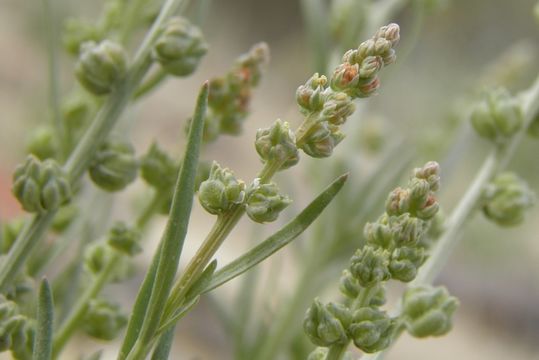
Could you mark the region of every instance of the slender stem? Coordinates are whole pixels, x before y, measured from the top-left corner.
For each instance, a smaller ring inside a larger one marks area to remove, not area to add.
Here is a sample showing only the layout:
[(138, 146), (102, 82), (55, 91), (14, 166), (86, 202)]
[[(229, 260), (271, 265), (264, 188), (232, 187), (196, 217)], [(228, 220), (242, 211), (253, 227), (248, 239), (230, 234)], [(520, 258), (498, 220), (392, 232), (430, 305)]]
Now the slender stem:
[(163, 69), (159, 68), (159, 69), (150, 74), (144, 81), (136, 90), (133, 95), (133, 100), (137, 100), (146, 95), (152, 91), (166, 79), (167, 73)]
[(319, 114), (320, 113), (316, 112), (310, 114), (304, 119), (302, 123), (296, 131), (295, 133), (296, 139), (296, 145), (299, 149), (302, 146), (307, 136), (313, 127), (319, 120)]
[(89, 287), (84, 292), (78, 300), (70, 313), (58, 330), (53, 342), (53, 351), (55, 359), (69, 339), (74, 333), (74, 331), (86, 313), (89, 301), (97, 296), (109, 279), (110, 276), (115, 268), (117, 262), (121, 255), (117, 252), (115, 250), (103, 269), (93, 280)]
[(64, 159), (67, 155), (69, 151), (69, 145), (67, 133), (63, 121), (60, 109), (59, 90), (58, 56), (56, 40), (56, 22), (54, 10), (51, 0), (43, 0), (45, 22), (48, 53), (48, 65), (49, 87), (49, 105), (52, 112), (52, 123), (56, 134), (60, 152), (60, 159)]

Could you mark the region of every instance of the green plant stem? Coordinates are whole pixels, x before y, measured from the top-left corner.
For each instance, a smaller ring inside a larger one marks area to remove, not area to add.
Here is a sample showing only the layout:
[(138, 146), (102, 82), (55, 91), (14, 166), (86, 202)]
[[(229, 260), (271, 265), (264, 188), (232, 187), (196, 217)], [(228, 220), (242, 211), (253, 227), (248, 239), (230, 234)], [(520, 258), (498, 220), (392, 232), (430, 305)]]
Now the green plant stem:
[(56, 22), (54, 8), (50, 0), (43, 0), (44, 13), (47, 43), (48, 61), (49, 91), (49, 105), (52, 112), (52, 124), (56, 134), (60, 152), (60, 159), (64, 160), (69, 151), (69, 143), (67, 133), (63, 121), (60, 109), (58, 61), (56, 41)]
[(136, 90), (133, 95), (133, 100), (138, 100), (152, 91), (165, 80), (168, 74), (161, 68), (150, 74), (144, 81)]
[(118, 252), (114, 251), (102, 271), (96, 276), (77, 301), (72, 310), (65, 320), (61, 325), (54, 338), (53, 345), (53, 351), (55, 359), (69, 339), (74, 333), (87, 311), (89, 301), (97, 296), (109, 279), (121, 255)]
[(319, 121), (319, 112), (315, 112), (310, 114), (304, 119), (302, 123), (295, 132), (296, 140), (296, 147), (301, 148), (307, 136), (311, 130), (314, 125)]
[[(150, 55), (152, 45), (159, 35), (161, 26), (179, 7), (187, 4), (188, 0), (167, 0), (163, 6), (160, 13), (139, 48), (125, 78), (119, 81), (115, 89), (107, 99), (80, 141), (69, 157), (63, 168), (72, 183), (76, 182), (87, 168), (97, 148), (106, 137), (117, 121), (120, 115), (127, 105), (136, 87), (144, 76), (152, 63)], [(13, 278), (50, 225), (56, 210), (34, 215), (23, 232), (18, 236), (14, 245), (10, 250), (5, 261), (0, 264), (0, 290), (4, 288)]]
[[(539, 76), (530, 89), (520, 96), (524, 118), (523, 128), (504, 146), (494, 148), (487, 157), (468, 190), (454, 210), (447, 222), (446, 230), (436, 244), (431, 252), (432, 254), (426, 264), (420, 268), (418, 275), (410, 286), (429, 284), (438, 276), (461, 237), (462, 232), (466, 223), (471, 217), (476, 209), (482, 190), (488, 181), (498, 172), (503, 170), (514, 155), (515, 151), (526, 134), (527, 129), (539, 110)], [(388, 350), (365, 356), (361, 359), (368, 360), (381, 360)], [(400, 313), (400, 307), (393, 311), (397, 317)], [(395, 339), (399, 336), (398, 332)]]

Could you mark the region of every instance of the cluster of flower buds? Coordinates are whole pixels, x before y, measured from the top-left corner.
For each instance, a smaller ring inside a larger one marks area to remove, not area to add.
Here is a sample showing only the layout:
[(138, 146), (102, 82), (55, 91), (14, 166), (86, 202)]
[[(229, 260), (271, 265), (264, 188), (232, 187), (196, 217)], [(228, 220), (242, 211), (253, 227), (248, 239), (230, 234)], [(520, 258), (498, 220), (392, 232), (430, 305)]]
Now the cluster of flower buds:
[(157, 190), (164, 189), (171, 189), (174, 185), (179, 169), (177, 162), (173, 159), (154, 142), (150, 147), (147, 152), (140, 160), (140, 170), (142, 179), (149, 185)]
[[(352, 256), (348, 268), (344, 270), (340, 282), (340, 291), (348, 300), (349, 306), (329, 303), (325, 306), (317, 300), (307, 312), (304, 322), (304, 329), (311, 340), (318, 346), (331, 346), (352, 341), (356, 347), (367, 353), (377, 352), (389, 347), (400, 320), (391, 317), (379, 308), (385, 303), (385, 282), (392, 279), (408, 283), (416, 277), (418, 269), (426, 260), (425, 243), (423, 239), (439, 206), (433, 194), (438, 190), (440, 181), (438, 164), (430, 161), (421, 168), (415, 169), (407, 187), (395, 189), (389, 196), (386, 205), (386, 212), (374, 223), (368, 223), (365, 228), (367, 243)], [(445, 311), (445, 324), (450, 321), (450, 317), (455, 308), (452, 297), (449, 306), (437, 297), (435, 301), (426, 304), (422, 311)], [(429, 333), (417, 329), (421, 328), (424, 318), (406, 314), (412, 334), (437, 335), (442, 333), (442, 326)], [(428, 317), (430, 322), (433, 317), (429, 312)], [(316, 353), (324, 353), (321, 349)]]
[(256, 87), (259, 83), (264, 69), (269, 60), (269, 47), (264, 43), (260, 43), (253, 46), (249, 52), (239, 57), (231, 70), (223, 77), (214, 78), (210, 80), (210, 88), (208, 102), (208, 111), (205, 124), (204, 141), (209, 142), (213, 141), (221, 134), (237, 135), (241, 133), (243, 123), (248, 115), (251, 98), (252, 89)]
[(497, 143), (502, 143), (513, 136), (523, 126), (523, 117), (522, 110), (517, 100), (510, 95), (505, 89), (500, 88), (487, 93), (482, 101), (477, 104), (474, 108), (471, 115), (471, 122), (475, 130), (480, 136)]
[(300, 110), (307, 118), (296, 134), (297, 140), (297, 146), (310, 156), (318, 158), (331, 156), (334, 148), (344, 139), (344, 134), (340, 131), (340, 127), (355, 110), (353, 99), (367, 97), (375, 93), (380, 84), (378, 73), (386, 65), (393, 63), (396, 57), (394, 48), (399, 40), (399, 27), (394, 23), (380, 28), (372, 38), (364, 42), (356, 49), (350, 50), (344, 55), (342, 64), (337, 67), (329, 80), (323, 75), (315, 74), (303, 85), (296, 90), (296, 101), (300, 107)]
[(103, 40), (101, 43), (89, 42), (84, 43), (81, 47), (81, 52), (75, 68), (75, 75), (83, 87), (90, 92), (96, 95), (105, 95), (113, 91), (118, 81), (125, 76), (127, 69), (127, 55), (122, 46), (109, 40)]
[(249, 188), (246, 195), (245, 208), (247, 214), (251, 220), (260, 223), (272, 222), (276, 220), (280, 212), (292, 202), (288, 196), (280, 194), (278, 186), (274, 182), (262, 184), (259, 183), (257, 178)]
[(290, 128), (288, 123), (277, 120), (271, 127), (263, 129), (259, 129), (256, 134), (255, 147), (261, 159), (265, 163), (272, 161), (277, 162), (282, 164), (280, 170), (289, 168), (297, 164), (299, 160), (299, 155), (295, 141), (295, 134)]
[(107, 240), (109, 245), (115, 249), (130, 256), (136, 255), (142, 251), (140, 244), (140, 232), (135, 228), (131, 228), (127, 226), (124, 222), (118, 222), (113, 225), (109, 231)]
[(121, 312), (119, 305), (111, 303), (103, 299), (94, 299), (90, 301), (82, 323), (85, 333), (97, 339), (109, 341), (114, 339), (123, 329), (127, 323), (127, 316)]
[(233, 173), (227, 168), (223, 168), (215, 161), (210, 170), (209, 178), (201, 183), (199, 188), (198, 195), (201, 204), (210, 214), (218, 215), (230, 210), (235, 205), (240, 204), (244, 201), (245, 195), (245, 183), (237, 179)]
[(19, 309), (16, 303), (5, 298), (4, 295), (0, 295), (0, 352), (11, 351), (14, 358), (19, 359), (28, 359), (32, 358), (32, 351), (35, 334), (35, 324), (26, 317), (20, 314)]
[(41, 126), (31, 132), (29, 137), (27, 141), (26, 148), (27, 153), (31, 154), (42, 160), (48, 159), (56, 157), (58, 151), (54, 132), (51, 126)]
[[(98, 241), (89, 245), (85, 250), (83, 258), (84, 268), (86, 273), (90, 278), (99, 276), (106, 270), (108, 274), (107, 280), (113, 282), (119, 282), (128, 278), (133, 274), (133, 269), (130, 257), (124, 250), (118, 250), (118, 244), (111, 245), (111, 237), (114, 230), (110, 231), (108, 241)], [(123, 256), (115, 256), (115, 254), (119, 254)], [(114, 266), (111, 270), (109, 266)]]
[(138, 170), (138, 161), (135, 155), (135, 151), (132, 145), (126, 141), (114, 138), (110, 138), (103, 142), (99, 147), (88, 169), (90, 177), (95, 184), (104, 190), (111, 192), (118, 191), (123, 189), (136, 179)]
[(440, 336), (449, 332), (452, 326), (452, 316), (459, 304), (458, 300), (454, 297), (449, 295), (448, 291), (443, 287), (419, 286), (407, 290), (403, 297), (403, 309), (402, 316), (408, 332), (415, 337), (422, 338), (430, 336)]
[(170, 19), (153, 48), (152, 54), (154, 59), (159, 62), (165, 71), (170, 74), (177, 76), (186, 76), (192, 74), (198, 66), (202, 57), (207, 53), (207, 45), (199, 28), (189, 22), (188, 20), (181, 17), (175, 17)]
[(42, 162), (33, 155), (29, 155), (25, 163), (18, 166), (15, 171), (13, 177), (13, 185), (12, 192), (26, 211), (31, 212), (43, 212), (57, 209), (69, 200), (71, 195), (71, 190), (69, 182), (66, 176), (56, 161), (49, 159)]
[(511, 172), (505, 172), (496, 176), (492, 182), (486, 185), (482, 194), (483, 200), (483, 212), (485, 216), (496, 223), (501, 226), (514, 226), (523, 223), (527, 211), (535, 202), (535, 194), (530, 189), (527, 184), (515, 174)]

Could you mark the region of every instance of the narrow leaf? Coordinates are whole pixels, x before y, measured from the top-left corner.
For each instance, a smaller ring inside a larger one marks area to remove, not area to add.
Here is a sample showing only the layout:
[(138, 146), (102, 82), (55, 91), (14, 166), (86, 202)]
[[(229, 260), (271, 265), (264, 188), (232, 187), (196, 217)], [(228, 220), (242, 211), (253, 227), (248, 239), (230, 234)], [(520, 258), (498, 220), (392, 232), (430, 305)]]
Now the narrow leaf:
[(37, 318), (36, 337), (34, 346), (32, 359), (37, 360), (52, 360), (52, 346), (53, 324), (53, 318), (54, 314), (52, 293), (48, 281), (44, 278), (41, 283), (39, 291), (38, 301)]
[[(195, 179), (203, 132), (209, 86), (207, 81), (202, 87), (198, 97), (194, 115), (190, 127), (185, 154), (176, 184), (169, 217), (159, 248), (155, 256), (159, 257), (153, 281), (144, 281), (141, 291), (148, 291), (144, 284), (152, 282), (151, 295), (145, 311), (142, 307), (138, 309), (139, 313), (145, 313), (141, 329), (139, 323), (130, 322), (129, 328), (140, 328), (136, 341), (140, 341), (146, 347), (156, 331), (177, 270), (189, 222), (195, 188)], [(118, 359), (123, 359), (133, 347), (124, 345)], [(149, 294), (144, 294), (139, 291), (139, 296), (145, 297)], [(151, 268), (146, 277), (151, 278)], [(128, 328), (128, 333), (138, 332)]]
[(211, 282), (207, 285), (201, 293), (204, 293), (212, 290), (240, 275), (254, 266), (258, 264), (288, 244), (304, 231), (315, 220), (341, 189), (347, 179), (348, 174), (344, 174), (338, 178), (332, 183), (317, 197), (294, 219), (270, 237), (241, 256), (216, 272), (212, 278)]

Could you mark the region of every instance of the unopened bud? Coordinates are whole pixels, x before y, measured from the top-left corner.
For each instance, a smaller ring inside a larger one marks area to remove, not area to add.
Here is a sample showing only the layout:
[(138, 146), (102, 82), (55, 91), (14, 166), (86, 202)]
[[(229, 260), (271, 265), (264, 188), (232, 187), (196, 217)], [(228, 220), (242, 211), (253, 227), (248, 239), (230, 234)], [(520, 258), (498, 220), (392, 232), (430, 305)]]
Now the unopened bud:
[(328, 308), (317, 299), (315, 299), (313, 303), (306, 313), (303, 324), (304, 330), (308, 337), (315, 345), (327, 347), (336, 344), (344, 344), (348, 340), (345, 329), (342, 323), (335, 315), (330, 312)]
[(410, 282), (416, 277), (418, 269), (424, 262), (427, 259), (423, 248), (405, 247), (401, 247), (395, 249), (391, 255), (389, 266), (389, 270), (393, 279), (405, 282)]
[(178, 166), (174, 160), (154, 142), (150, 147), (146, 154), (141, 158), (140, 163), (141, 177), (151, 186), (159, 190), (169, 189), (174, 185), (178, 171)]
[(108, 244), (115, 249), (124, 253), (131, 256), (141, 253), (142, 249), (139, 243), (140, 237), (140, 232), (135, 228), (130, 228), (123, 222), (118, 222), (113, 225), (109, 231), (108, 236)]
[(281, 170), (294, 166), (299, 160), (299, 155), (296, 145), (294, 132), (290, 128), (288, 123), (278, 120), (269, 128), (263, 129), (259, 129), (256, 134), (255, 147), (263, 162), (274, 161), (283, 163), (280, 169)]
[(327, 86), (327, 79), (324, 75), (320, 76), (317, 72), (303, 85), (299, 86), (296, 92), (296, 100), (298, 104), (301, 108), (303, 112), (307, 114), (321, 110), (324, 103), (324, 98), (323, 93)]
[(300, 148), (308, 155), (317, 158), (329, 157), (333, 153), (333, 149), (344, 139), (345, 135), (341, 132), (337, 126), (323, 122), (319, 122), (312, 128)]
[(209, 178), (205, 181), (201, 183), (198, 192), (199, 201), (204, 208), (210, 213), (216, 215), (223, 213), (230, 209), (233, 205), (242, 203), (245, 196), (245, 185), (242, 180), (238, 180), (230, 170), (226, 168), (221, 168), (217, 162), (214, 162), (211, 168)]
[(354, 312), (352, 319), (352, 324), (348, 327), (348, 331), (355, 345), (360, 349), (366, 353), (374, 353), (385, 349), (390, 345), (395, 325), (393, 320), (388, 317), (386, 313), (370, 307), (364, 307)]
[(320, 117), (323, 121), (327, 121), (331, 124), (336, 125), (342, 125), (347, 119), (355, 110), (355, 106), (353, 103), (351, 98), (346, 94), (342, 92), (331, 92), (326, 98), (321, 112)]
[(387, 251), (380, 249), (373, 250), (370, 246), (365, 246), (361, 249), (357, 250), (350, 260), (350, 267), (349, 265), (350, 272), (362, 287), (371, 287), (381, 282), (386, 281), (391, 277), (388, 269), (389, 261), (389, 255)]
[(103, 299), (94, 299), (89, 302), (87, 311), (82, 322), (82, 326), (84, 330), (88, 335), (98, 339), (110, 341), (117, 337), (127, 323), (127, 316), (123, 313), (122, 313), (119, 305), (111, 303)]
[(246, 203), (246, 213), (253, 221), (261, 223), (271, 222), (276, 220), (280, 212), (292, 202), (288, 196), (280, 194), (278, 186), (274, 183), (260, 184), (255, 183), (252, 189), (248, 193)]

